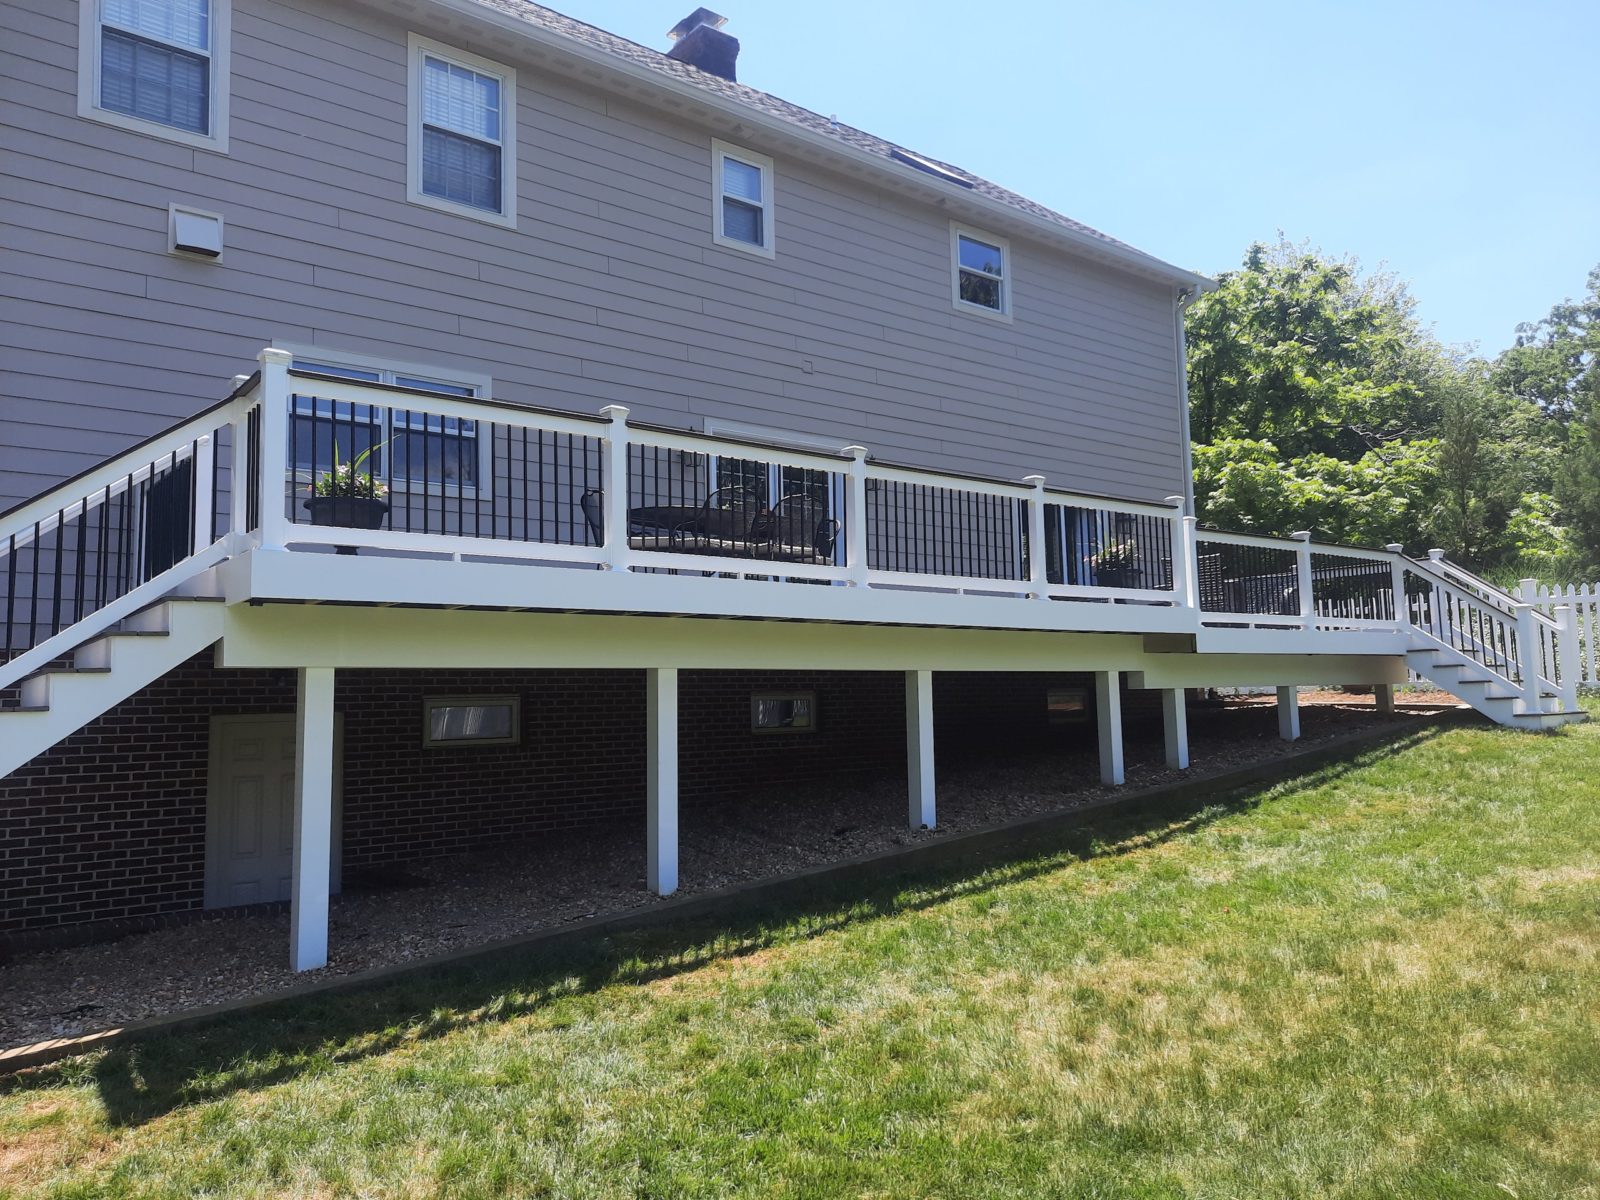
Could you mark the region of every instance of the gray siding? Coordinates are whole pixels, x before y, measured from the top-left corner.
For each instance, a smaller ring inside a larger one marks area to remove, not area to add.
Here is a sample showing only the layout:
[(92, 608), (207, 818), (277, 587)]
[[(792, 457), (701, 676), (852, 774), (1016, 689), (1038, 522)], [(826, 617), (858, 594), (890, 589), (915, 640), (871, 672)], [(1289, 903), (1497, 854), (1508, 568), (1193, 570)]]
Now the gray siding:
[[(229, 155), (194, 150), (76, 116), (77, 4), (61, 0), (2, 0), (0, 218), (0, 508), (34, 493), (219, 397), (263, 345), (285, 340), (491, 374), (497, 398), (588, 411), (625, 403), (642, 419), (697, 426), (708, 416), (861, 442), (887, 460), (1015, 477), (1041, 470), (1056, 485), (1149, 499), (1183, 490), (1171, 289), (1011, 236), (1014, 324), (956, 312), (950, 306), (948, 219), (933, 208), (791, 158), (753, 138), (742, 143), (777, 158), (775, 260), (711, 244), (710, 131), (550, 75), (505, 50), (417, 29), (518, 68), (519, 226), (515, 231), (405, 203), (406, 24), (327, 0), (235, 0)], [(228, 224), (224, 263), (191, 263), (166, 254), (166, 206), (175, 200), (222, 212)]]

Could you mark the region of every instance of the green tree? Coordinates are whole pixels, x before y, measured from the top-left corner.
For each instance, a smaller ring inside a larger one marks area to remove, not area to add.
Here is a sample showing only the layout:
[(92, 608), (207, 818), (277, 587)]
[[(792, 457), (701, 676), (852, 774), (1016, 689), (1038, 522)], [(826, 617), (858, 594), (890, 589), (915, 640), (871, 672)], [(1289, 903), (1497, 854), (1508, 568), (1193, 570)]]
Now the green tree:
[(1586, 297), (1579, 301), (1567, 300), (1552, 307), (1548, 316), (1536, 323), (1527, 323), (1517, 327), (1515, 344), (1498, 356), (1491, 379), (1497, 391), (1533, 403), (1560, 422), (1582, 421), (1600, 394), (1600, 265), (1589, 272)]
[(1239, 270), (1220, 274), (1217, 289), (1197, 301), (1189, 315), (1191, 424), (1193, 440), (1205, 446), (1225, 437), (1272, 441), (1287, 458), (1316, 453), (1351, 462), (1388, 443), (1423, 436), (1436, 421), (1450, 364), (1441, 346), (1416, 323), (1413, 301), (1402, 284), (1385, 275), (1363, 276), (1352, 261), (1336, 260), (1280, 240), (1277, 246), (1251, 245)]

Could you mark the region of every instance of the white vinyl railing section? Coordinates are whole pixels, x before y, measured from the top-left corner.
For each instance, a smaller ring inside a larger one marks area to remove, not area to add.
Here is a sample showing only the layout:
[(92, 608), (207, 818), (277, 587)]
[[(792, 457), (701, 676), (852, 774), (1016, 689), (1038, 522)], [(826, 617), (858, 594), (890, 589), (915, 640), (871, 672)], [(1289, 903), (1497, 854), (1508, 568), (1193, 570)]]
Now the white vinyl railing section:
[[(1337, 637), (1359, 631), (1404, 633), (1409, 648), (1436, 648), (1468, 660), (1521, 696), (1529, 712), (1573, 705), (1585, 662), (1593, 683), (1600, 614), (1591, 588), (1581, 625), (1567, 596), (1519, 600), (1442, 559), (1408, 559), (1397, 545), (1377, 550), (1198, 528), (1177, 497), (1155, 505), (1059, 490), (1037, 475), (1011, 482), (881, 463), (858, 445), (828, 453), (635, 423), (620, 405), (591, 416), (374, 384), (294, 369), (288, 352), (267, 349), (256, 372), (222, 403), (0, 517), (0, 583), (6, 588), (0, 688), (10, 685), (234, 553), (307, 547), (579, 569), (1111, 605), (1154, 605), (1191, 612), (1195, 627), (1304, 633), (1307, 649), (1335, 650)], [(355, 485), (335, 488), (329, 480), (354, 467)], [(825, 613), (827, 597), (819, 592), (806, 608)]]

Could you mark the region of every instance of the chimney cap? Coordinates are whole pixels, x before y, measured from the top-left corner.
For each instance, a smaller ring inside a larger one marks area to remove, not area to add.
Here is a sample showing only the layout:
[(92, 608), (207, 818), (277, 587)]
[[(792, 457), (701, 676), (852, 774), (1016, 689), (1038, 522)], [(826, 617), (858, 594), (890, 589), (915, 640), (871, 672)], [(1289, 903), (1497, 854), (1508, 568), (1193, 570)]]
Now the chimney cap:
[(705, 7), (699, 7), (670, 30), (667, 35), (669, 39), (675, 41), (687, 35), (699, 26), (706, 25), (718, 30), (727, 23), (728, 18)]

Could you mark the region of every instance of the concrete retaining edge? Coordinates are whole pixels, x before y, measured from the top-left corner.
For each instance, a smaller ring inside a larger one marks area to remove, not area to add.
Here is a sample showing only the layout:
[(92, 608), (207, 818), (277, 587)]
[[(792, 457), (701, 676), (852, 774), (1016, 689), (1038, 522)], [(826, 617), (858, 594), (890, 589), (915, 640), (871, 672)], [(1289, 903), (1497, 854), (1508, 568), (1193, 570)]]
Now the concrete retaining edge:
[(1137, 810), (1157, 814), (1212, 801), (1252, 786), (1285, 781), (1365, 750), (1380, 747), (1423, 729), (1462, 723), (1476, 716), (1464, 707), (1441, 710), (1430, 720), (1363, 730), (1333, 738), (1300, 752), (1231, 770), (1224, 770), (1099, 799), (1068, 809), (1025, 816), (991, 827), (907, 848), (861, 856), (751, 883), (737, 885), (462, 948), (410, 962), (392, 964), (164, 1016), (142, 1019), (119, 1027), (0, 1050), (0, 1076), (131, 1041), (182, 1031), (247, 1011), (296, 999), (370, 989), (404, 976), (493, 957), (552, 949), (607, 934), (653, 927), (791, 898), (826, 884), (848, 883), (863, 878), (881, 879), (887, 871), (899, 877), (1009, 847), (1033, 847), (1066, 833)]

